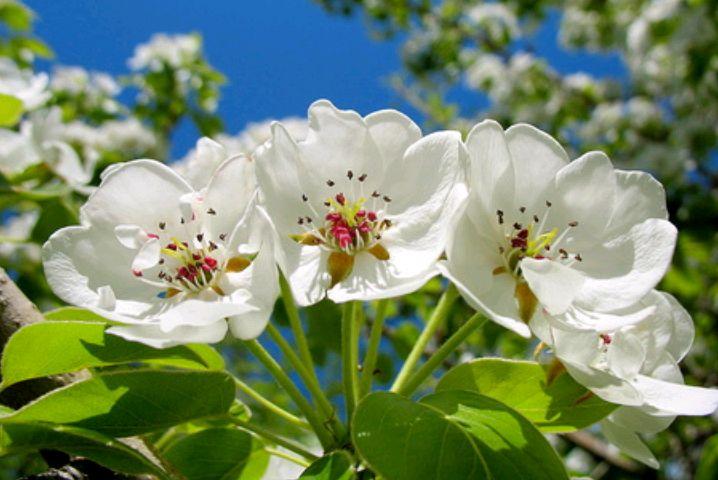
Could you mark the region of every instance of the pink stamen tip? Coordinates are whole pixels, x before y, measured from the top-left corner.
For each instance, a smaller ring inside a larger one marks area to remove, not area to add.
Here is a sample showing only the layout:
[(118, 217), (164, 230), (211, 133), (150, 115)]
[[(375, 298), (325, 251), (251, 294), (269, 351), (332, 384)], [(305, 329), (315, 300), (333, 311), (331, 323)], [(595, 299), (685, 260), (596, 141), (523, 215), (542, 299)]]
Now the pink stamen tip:
[(600, 337), (604, 343), (604, 344), (608, 345), (611, 344), (612, 340), (611, 336), (607, 334), (600, 334)]
[(375, 212), (371, 211), (367, 213), (367, 216), (368, 220), (373, 222), (377, 220), (377, 215)]
[(171, 243), (166, 246), (167, 249), (175, 251), (177, 250), (177, 245), (173, 243)]
[(194, 253), (193, 255), (192, 253), (192, 258), (195, 260), (199, 260), (201, 259), (201, 255)]
[(356, 213), (356, 217), (361, 218), (367, 215), (365, 210), (360, 210)]
[(210, 272), (212, 269), (209, 265), (205, 264), (202, 264), (201, 266), (202, 270), (206, 272)]
[(133, 275), (137, 277), (141, 277), (143, 276), (143, 272), (140, 270), (133, 269), (132, 272)]
[(328, 221), (333, 222), (337, 222), (341, 220), (342, 218), (340, 214), (335, 212), (331, 212), (333, 213), (328, 213), (325, 218)]
[(216, 268), (218, 263), (217, 260), (211, 257), (205, 257), (204, 262), (208, 267), (212, 269)]
[(341, 193), (340, 193), (335, 196), (335, 200), (341, 205), (345, 205), (346, 201), (346, 200), (345, 196)]
[(157, 234), (151, 233), (149, 233), (147, 234), (148, 238), (153, 239), (159, 239), (159, 236)]

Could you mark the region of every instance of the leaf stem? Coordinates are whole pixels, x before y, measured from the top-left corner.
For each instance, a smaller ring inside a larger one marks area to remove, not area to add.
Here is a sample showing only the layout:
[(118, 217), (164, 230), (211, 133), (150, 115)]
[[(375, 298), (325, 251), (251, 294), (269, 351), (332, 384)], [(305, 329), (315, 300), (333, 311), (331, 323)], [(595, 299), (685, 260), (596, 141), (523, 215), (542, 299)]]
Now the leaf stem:
[(311, 461), (316, 461), (319, 457), (297, 444), (259, 426), (240, 419), (233, 419), (233, 423), (239, 427), (253, 433), (258, 436), (275, 444), (283, 447)]
[(345, 303), (343, 307), (341, 333), (342, 373), (345, 400), (348, 422), (350, 420), (358, 400), (359, 387), (358, 380), (358, 366), (359, 348), (358, 335), (359, 307), (362, 305), (357, 302), (350, 301)]
[(440, 348), (420, 367), (418, 371), (405, 382), (396, 392), (403, 395), (408, 396), (412, 394), (467, 337), (486, 322), (486, 318), (477, 312), (468, 320), (442, 344)]
[(391, 388), (391, 392), (398, 392), (403, 389), (405, 384), (408, 380), (409, 376), (416, 365), (430, 340), (438, 328), (447, 318), (451, 310), (452, 305), (457, 299), (459, 295), (458, 291), (452, 283), (448, 287), (444, 292), (420, 335), (409, 354)]
[(292, 455), (280, 450), (269, 447), (266, 447), (263, 449), (271, 455), (279, 457), (287, 460), (292, 462), (305, 468), (310, 467), (311, 463), (303, 459), (303, 458)]
[(274, 325), (270, 323), (267, 327), (267, 332), (279, 347), (283, 354), (296, 370), (325, 419), (325, 424), (330, 424), (336, 435), (336, 440), (341, 440), (346, 433), (343, 426), (337, 418), (334, 407), (324, 393), (315, 375), (311, 375), (307, 370), (299, 357)]
[(257, 340), (244, 341), (244, 343), (250, 351), (265, 367), (280, 385), (287, 393), (304, 415), (314, 431), (323, 447), (326, 449), (332, 445), (334, 441), (322, 419), (310, 403), (302, 394), (282, 368), (276, 361)]
[(299, 427), (302, 428), (311, 430), (311, 425), (305, 420), (294, 415), (272, 402), (250, 386), (238, 378), (234, 377), (235, 384), (239, 390), (257, 402), (271, 412), (281, 417), (290, 423)]
[(376, 314), (370, 330), (369, 342), (367, 348), (363, 364), (363, 370), (360, 382), (360, 393), (359, 397), (362, 398), (366, 395), (371, 392), (374, 375), (374, 371), (376, 367), (382, 335), (382, 331), (389, 304), (389, 300), (384, 299), (377, 302), (376, 307)]
[(284, 276), (280, 274), (280, 285), (282, 301), (288, 318), (291, 330), (299, 351), (299, 357), (302, 361), (306, 369), (314, 378), (316, 383), (318, 383), (312, 356), (307, 339), (304, 332), (298, 310), (294, 301), (290, 286)]

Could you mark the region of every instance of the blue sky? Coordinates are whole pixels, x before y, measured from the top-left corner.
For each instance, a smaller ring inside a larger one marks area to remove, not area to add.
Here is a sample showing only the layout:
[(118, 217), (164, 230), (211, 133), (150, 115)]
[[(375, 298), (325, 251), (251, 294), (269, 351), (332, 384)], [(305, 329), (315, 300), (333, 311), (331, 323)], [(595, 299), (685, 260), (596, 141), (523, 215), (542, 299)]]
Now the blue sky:
[[(91, 0), (25, 0), (39, 14), (35, 32), (54, 48), (59, 63), (118, 74), (127, 73), (126, 61), (132, 54), (135, 45), (145, 41), (155, 32), (181, 33), (195, 31), (203, 34), (207, 56), (211, 63), (230, 80), (224, 89), (219, 111), (229, 132), (236, 132), (249, 122), (292, 115), (304, 115), (309, 104), (319, 98), (328, 98), (341, 108), (351, 108), (363, 113), (387, 107), (399, 108), (420, 121), (419, 114), (408, 106), (386, 83), (386, 78), (401, 67), (399, 52), (401, 39), (385, 42), (373, 41), (361, 16), (347, 18), (328, 15), (317, 5), (309, 0), (238, 1), (234, 0), (144, 0), (101, 1)], [(625, 70), (616, 56), (565, 52), (555, 43), (559, 14), (552, 14), (536, 34), (533, 42), (538, 54), (545, 56), (561, 72), (585, 71), (600, 75), (621, 76)], [(196, 141), (197, 133), (186, 124), (175, 135), (173, 153), (179, 156)], [(473, 109), (483, 101), (474, 95), (461, 91), (451, 96)]]

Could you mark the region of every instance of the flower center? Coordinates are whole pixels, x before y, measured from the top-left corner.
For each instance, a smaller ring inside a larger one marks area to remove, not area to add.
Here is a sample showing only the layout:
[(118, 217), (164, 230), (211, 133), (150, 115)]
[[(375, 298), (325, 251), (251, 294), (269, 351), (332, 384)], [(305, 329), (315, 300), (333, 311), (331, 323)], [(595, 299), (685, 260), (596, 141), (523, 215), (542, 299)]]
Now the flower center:
[[(385, 217), (386, 208), (392, 198), (375, 190), (369, 195), (364, 195), (363, 186), (368, 174), (356, 175), (349, 169), (346, 176), (352, 183), (352, 194), (348, 195), (340, 191), (325, 199), (322, 203), (326, 211), (322, 214), (313, 206), (307, 194), (302, 194), (301, 199), (306, 206), (309, 214), (298, 218), (297, 223), (304, 231), (290, 237), (301, 245), (318, 246), (330, 251), (328, 269), (332, 279), (332, 286), (348, 276), (353, 266), (355, 255), (360, 252), (368, 252), (378, 260), (385, 261), (389, 259), (389, 253), (381, 243), (384, 232), (392, 226), (392, 221)], [(335, 186), (335, 182), (331, 179), (326, 182), (330, 188)]]
[[(182, 235), (173, 236), (166, 232), (167, 223), (163, 221), (158, 224), (158, 233), (145, 233), (146, 242), (159, 242), (159, 257), (154, 257), (157, 262), (151, 262), (143, 268), (132, 268), (133, 275), (144, 282), (163, 289), (158, 296), (162, 298), (170, 298), (180, 293), (197, 293), (210, 288), (220, 295), (226, 295), (219, 284), (219, 280), (224, 272), (239, 272), (245, 269), (251, 264), (252, 256), (235, 255), (228, 259), (226, 244), (229, 234), (223, 233), (214, 239), (202, 231), (198, 222), (198, 216), (194, 212), (189, 220), (181, 217), (180, 226), (185, 227)], [(216, 211), (211, 208), (207, 210), (207, 215), (217, 215)], [(188, 240), (180, 240), (180, 236)]]
[(527, 215), (525, 207), (520, 207), (517, 219), (514, 223), (509, 225), (502, 210), (496, 210), (497, 221), (503, 234), (503, 241), (499, 243), (499, 252), (502, 256), (503, 264), (493, 270), (493, 275), (508, 273), (518, 280), (522, 279), (520, 268), (520, 261), (525, 258), (548, 259), (562, 262), (566, 267), (583, 260), (579, 252), (571, 253), (562, 247), (562, 243), (572, 228), (578, 227), (578, 221), (570, 221), (561, 232), (557, 227), (546, 231), (545, 227), (552, 205), (551, 201), (545, 201), (546, 209), (541, 219), (537, 214)]
[(518, 303), (519, 313), (522, 320), (528, 322), (532, 317), (538, 302), (522, 275), (520, 265), (523, 258), (546, 259), (560, 262), (569, 267), (575, 263), (583, 260), (579, 252), (569, 252), (562, 244), (569, 232), (579, 225), (577, 221), (568, 222), (565, 228), (561, 231), (557, 228), (546, 229), (546, 224), (553, 203), (545, 201), (546, 208), (541, 218), (537, 213), (529, 214), (525, 207), (520, 207), (512, 225), (506, 220), (504, 211), (496, 210), (496, 217), (503, 237), (499, 244), (498, 249), (502, 259), (502, 264), (493, 270), (493, 275), (510, 274), (516, 282), (515, 297)]

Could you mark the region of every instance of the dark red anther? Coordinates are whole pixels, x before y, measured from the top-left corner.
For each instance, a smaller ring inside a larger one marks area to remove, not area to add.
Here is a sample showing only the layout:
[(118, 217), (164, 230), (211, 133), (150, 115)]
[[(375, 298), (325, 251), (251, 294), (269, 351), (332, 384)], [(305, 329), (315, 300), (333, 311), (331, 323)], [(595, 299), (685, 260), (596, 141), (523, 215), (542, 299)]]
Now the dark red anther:
[(217, 260), (212, 257), (207, 256), (204, 260), (204, 263), (212, 269), (216, 268), (218, 263)]
[(335, 197), (336, 202), (343, 206), (346, 203), (346, 199), (343, 193), (338, 193)]
[(609, 345), (611, 344), (612, 340), (611, 336), (607, 334), (600, 334), (600, 337), (604, 344)]
[(528, 237), (528, 233), (529, 233), (527, 229), (523, 229), (518, 232), (517, 237), (523, 239), (527, 239)]
[(168, 243), (170, 244), (167, 244), (166, 248), (170, 250), (176, 251), (178, 247), (177, 246), (177, 245), (173, 243)]
[(147, 234), (148, 238), (155, 239), (159, 239), (159, 236), (157, 234), (151, 233), (149, 233)]
[(341, 214), (335, 212), (331, 212), (326, 215), (325, 218), (327, 221), (335, 223), (340, 221), (342, 218)]
[(355, 216), (359, 218), (364, 218), (362, 217), (366, 216), (366, 211), (364, 210), (359, 210), (356, 214)]
[(189, 270), (184, 266), (178, 269), (177, 272), (178, 277), (185, 278), (189, 278), (190, 274)]
[(143, 276), (143, 272), (140, 270), (133, 269), (132, 272), (132, 274), (136, 277), (141, 277)]
[(193, 260), (197, 260), (196, 261), (201, 259), (201, 255), (196, 253), (192, 254), (192, 256)]

